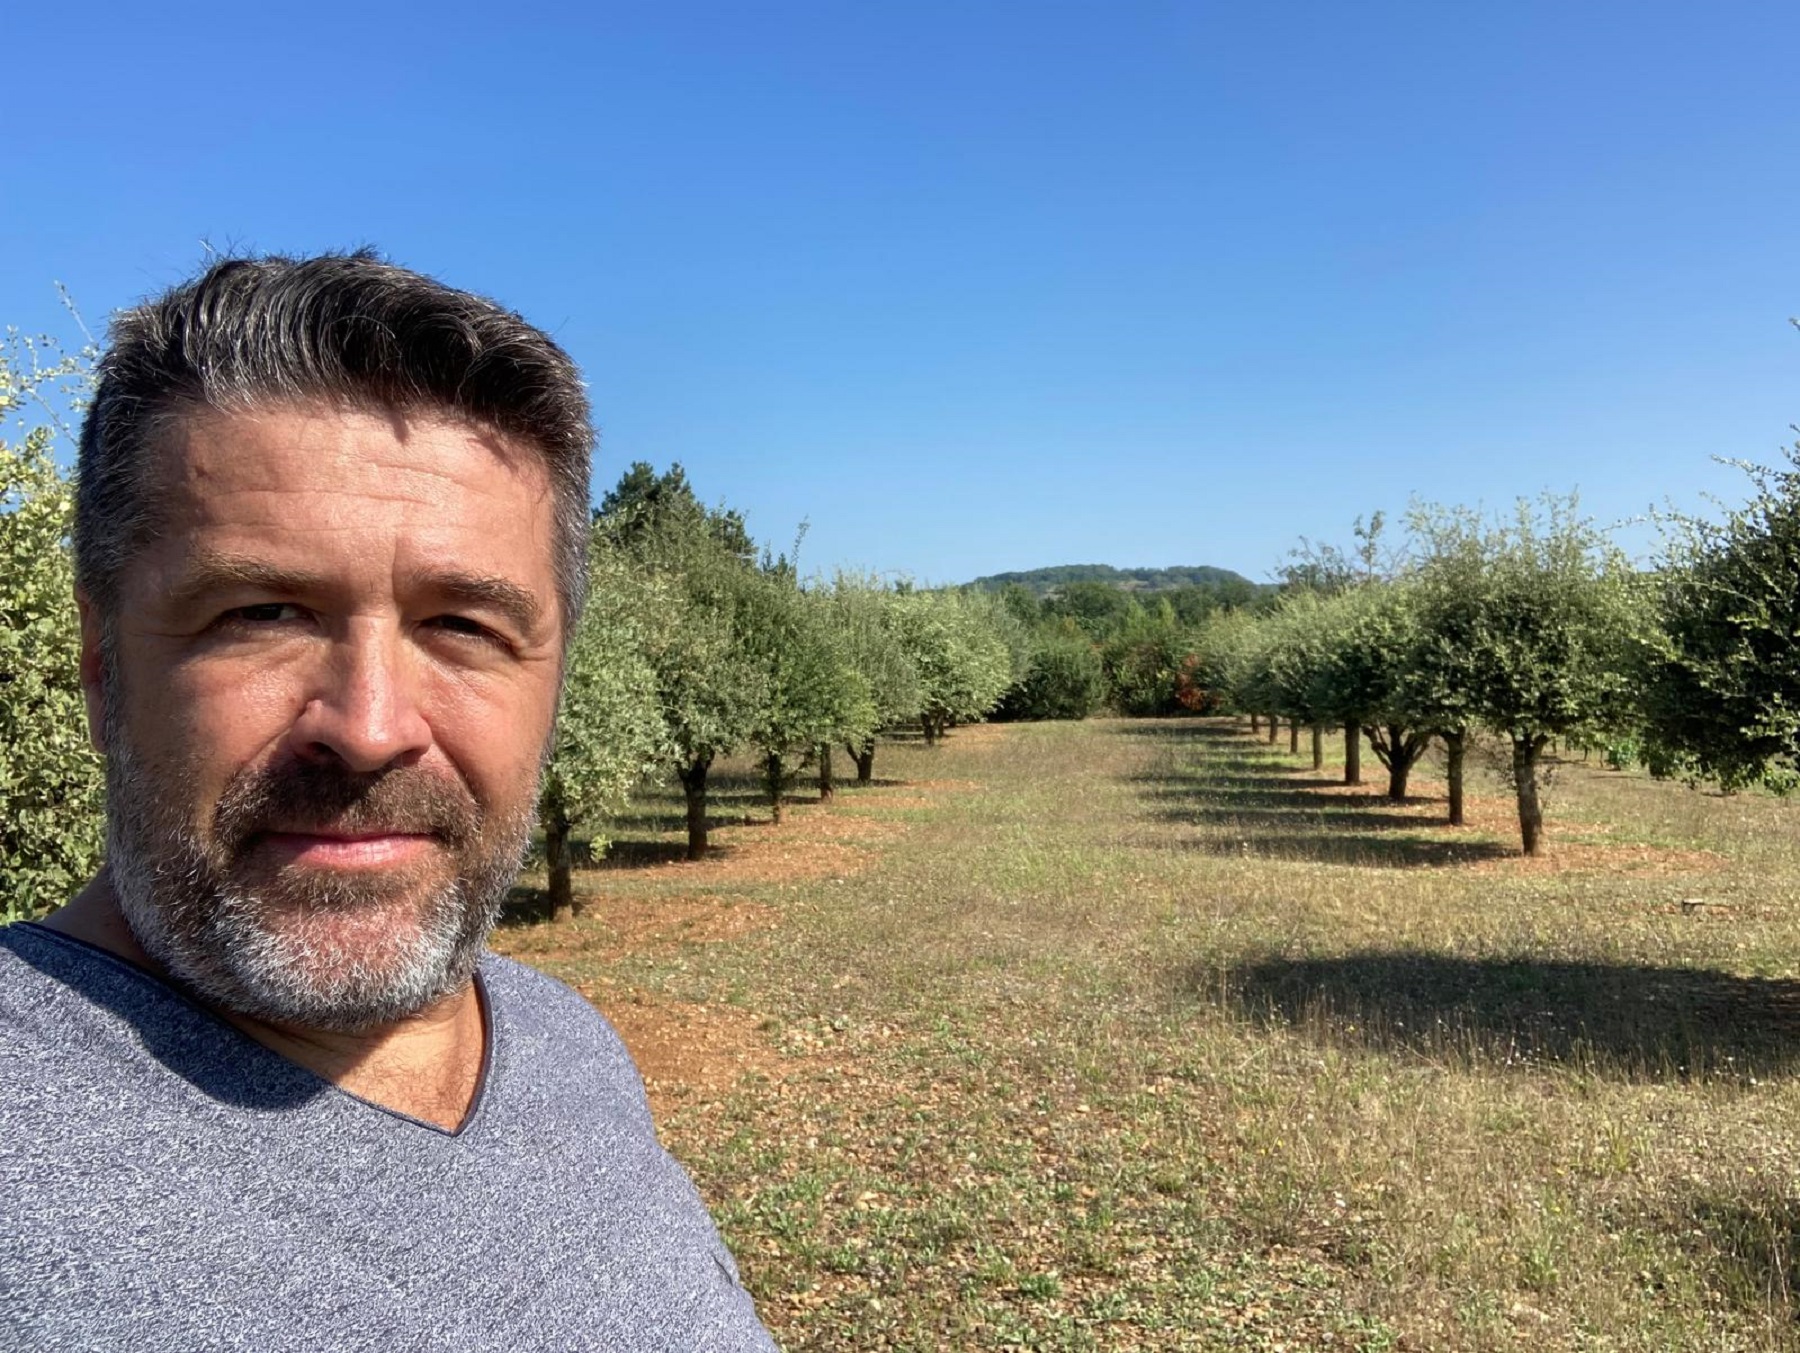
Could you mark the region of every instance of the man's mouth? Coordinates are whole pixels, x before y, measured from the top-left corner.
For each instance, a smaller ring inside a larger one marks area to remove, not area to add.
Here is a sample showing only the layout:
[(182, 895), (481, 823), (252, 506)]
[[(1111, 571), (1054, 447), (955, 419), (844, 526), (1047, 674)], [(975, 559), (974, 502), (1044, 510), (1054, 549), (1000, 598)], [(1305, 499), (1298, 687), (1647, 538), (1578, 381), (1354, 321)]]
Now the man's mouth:
[(364, 870), (391, 867), (411, 862), (440, 843), (435, 834), (422, 832), (373, 830), (346, 832), (314, 829), (297, 831), (271, 831), (259, 834), (257, 843), (281, 864), (331, 869)]

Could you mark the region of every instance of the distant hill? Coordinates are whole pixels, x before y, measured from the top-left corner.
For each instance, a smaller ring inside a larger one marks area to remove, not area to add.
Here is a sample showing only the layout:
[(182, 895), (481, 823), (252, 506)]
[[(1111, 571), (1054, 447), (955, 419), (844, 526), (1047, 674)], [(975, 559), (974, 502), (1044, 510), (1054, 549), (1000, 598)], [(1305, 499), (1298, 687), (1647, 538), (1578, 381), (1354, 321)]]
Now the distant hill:
[(1105, 582), (1125, 591), (1153, 593), (1191, 586), (1214, 588), (1228, 584), (1262, 588), (1233, 570), (1212, 566), (1179, 566), (1164, 568), (1118, 568), (1101, 564), (1076, 564), (989, 575), (972, 580), (971, 587), (992, 591), (1017, 583), (1041, 598), (1067, 584), (1079, 582)]

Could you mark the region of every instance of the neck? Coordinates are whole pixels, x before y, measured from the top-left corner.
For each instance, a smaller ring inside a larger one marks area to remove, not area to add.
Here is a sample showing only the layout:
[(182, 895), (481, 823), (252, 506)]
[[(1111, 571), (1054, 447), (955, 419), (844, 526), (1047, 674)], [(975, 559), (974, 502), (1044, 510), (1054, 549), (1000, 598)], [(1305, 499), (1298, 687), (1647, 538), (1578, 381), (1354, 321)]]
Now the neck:
[[(480, 1080), (486, 1037), (480, 996), (471, 982), (452, 995), (403, 1020), (353, 1032), (317, 1029), (244, 1015), (189, 991), (195, 998), (253, 1040), (354, 1095), (380, 1106), (454, 1131), (466, 1117)], [(69, 903), (44, 920), (45, 927), (91, 944), (178, 986), (177, 980), (139, 944), (118, 904), (109, 876), (104, 870)]]

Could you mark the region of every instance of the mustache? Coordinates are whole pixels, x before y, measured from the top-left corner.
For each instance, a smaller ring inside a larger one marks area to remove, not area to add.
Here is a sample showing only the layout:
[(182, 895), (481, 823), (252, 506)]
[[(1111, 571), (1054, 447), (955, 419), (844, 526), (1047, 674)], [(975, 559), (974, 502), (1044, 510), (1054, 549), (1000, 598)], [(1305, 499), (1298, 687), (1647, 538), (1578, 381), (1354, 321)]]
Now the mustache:
[(464, 847), (479, 835), (482, 814), (472, 794), (459, 783), (416, 767), (390, 768), (374, 772), (355, 772), (330, 763), (291, 762), (240, 771), (226, 786), (214, 809), (214, 840), (234, 854), (260, 833), (326, 831), (355, 834), (385, 832), (434, 836), (450, 847)]

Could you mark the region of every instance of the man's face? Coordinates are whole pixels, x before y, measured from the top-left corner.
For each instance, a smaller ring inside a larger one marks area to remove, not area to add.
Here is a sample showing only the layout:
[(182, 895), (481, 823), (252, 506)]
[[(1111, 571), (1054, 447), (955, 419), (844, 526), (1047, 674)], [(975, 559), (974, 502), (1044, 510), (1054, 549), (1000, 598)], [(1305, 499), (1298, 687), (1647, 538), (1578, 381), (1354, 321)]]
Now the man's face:
[(161, 533), (125, 570), (109, 645), (92, 610), (84, 615), (85, 668), (109, 757), (109, 863), (123, 911), (143, 948), (203, 994), (242, 1015), (312, 1027), (354, 1029), (401, 1018), (460, 988), (479, 952), (527, 839), (558, 690), (562, 627), (552, 560), (552, 508), (547, 476), (538, 457), (454, 421), (279, 406), (247, 415), (204, 414), (176, 429), (158, 471)]

